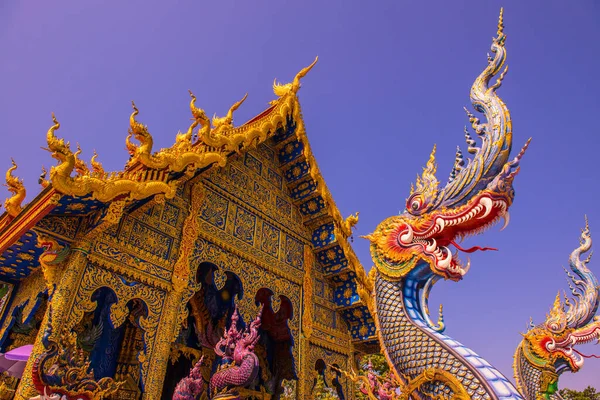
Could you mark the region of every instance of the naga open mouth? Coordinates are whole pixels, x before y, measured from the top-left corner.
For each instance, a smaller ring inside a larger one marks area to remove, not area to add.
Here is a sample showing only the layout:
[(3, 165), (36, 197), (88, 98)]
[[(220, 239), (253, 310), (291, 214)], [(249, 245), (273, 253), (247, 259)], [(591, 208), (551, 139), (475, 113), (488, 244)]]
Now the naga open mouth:
[[(470, 267), (470, 263), (462, 264), (458, 257), (458, 251), (469, 253), (476, 251), (497, 250), (493, 248), (476, 246), (469, 248), (462, 248), (457, 242), (469, 236), (481, 233), (498, 222), (502, 217), (506, 221), (502, 229), (509, 223), (508, 205), (510, 201), (504, 196), (499, 196), (490, 192), (483, 192), (464, 206), (454, 210), (443, 210), (434, 214), (419, 226), (413, 226), (409, 220), (397, 229), (398, 235), (389, 235), (394, 238), (396, 251), (400, 252), (413, 251), (417, 248), (431, 266), (433, 271), (449, 279), (459, 280), (466, 274)], [(449, 247), (451, 244), (458, 250), (453, 254)]]
[(570, 333), (563, 340), (557, 341), (550, 339), (545, 343), (545, 349), (551, 353), (560, 353), (568, 362), (573, 372), (576, 372), (583, 366), (585, 358), (600, 358), (600, 356), (594, 355), (586, 355), (575, 349), (575, 346), (591, 343), (595, 340), (600, 344), (600, 321), (598, 319), (591, 324), (583, 328)]

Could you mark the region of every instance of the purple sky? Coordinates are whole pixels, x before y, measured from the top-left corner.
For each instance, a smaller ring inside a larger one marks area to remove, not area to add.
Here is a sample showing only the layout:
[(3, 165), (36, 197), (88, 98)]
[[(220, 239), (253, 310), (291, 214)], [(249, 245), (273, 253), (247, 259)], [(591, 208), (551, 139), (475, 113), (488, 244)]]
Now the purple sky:
[[(469, 105), (470, 84), (485, 65), (500, 6), (504, 5), (509, 71), (500, 92), (512, 113), (515, 153), (530, 135), (534, 138), (515, 183), (517, 193), (510, 226), (501, 233), (497, 227), (467, 243), (498, 247), (501, 251), (472, 254), (472, 269), (461, 283), (442, 282), (432, 291), (431, 309), (443, 302), (448, 334), (475, 350), (512, 378), (512, 356), (530, 317), (541, 323), (558, 290), (567, 288), (562, 267), (575, 246), (587, 212), (593, 234), (600, 231), (598, 137), (600, 132), (594, 120), (599, 114), (598, 43), (600, 39), (600, 4), (594, 1), (441, 1), (433, 2), (381, 1), (367, 9), (367, 3), (338, 0), (318, 1), (157, 1), (64, 1), (0, 2), (0, 171), (5, 172), (14, 156), (32, 199), (39, 191), (37, 180), (41, 166), (54, 163), (43, 149), (52, 110), (63, 125), (58, 135), (82, 146), (87, 161), (96, 148), (107, 170), (121, 169), (128, 157), (124, 148), (132, 99), (140, 109), (139, 120), (148, 125), (155, 138), (155, 148), (170, 147), (178, 130), (185, 130), (190, 122), (188, 89), (193, 90), (206, 113), (224, 115), (230, 105), (248, 92), (248, 100), (234, 115), (238, 125), (262, 111), (273, 97), (271, 86), (274, 78), (286, 82), (318, 55), (319, 63), (304, 80), (300, 96), (309, 138), (327, 183), (343, 214), (360, 211), (357, 236), (372, 232), (381, 220), (402, 210), (412, 182), (425, 163), (434, 143), (438, 143), (439, 179), (444, 182), (452, 166), (456, 145), (464, 146), (462, 128), (467, 122), (462, 106)], [(600, 360), (588, 360), (581, 373), (561, 377), (561, 387), (581, 388), (600, 381)], [(366, 269), (372, 265), (367, 241), (356, 238), (354, 247)], [(600, 260), (593, 260), (590, 267), (600, 275)], [(589, 345), (584, 351), (600, 353), (600, 348)], [(9, 194), (2, 187), (0, 197)]]

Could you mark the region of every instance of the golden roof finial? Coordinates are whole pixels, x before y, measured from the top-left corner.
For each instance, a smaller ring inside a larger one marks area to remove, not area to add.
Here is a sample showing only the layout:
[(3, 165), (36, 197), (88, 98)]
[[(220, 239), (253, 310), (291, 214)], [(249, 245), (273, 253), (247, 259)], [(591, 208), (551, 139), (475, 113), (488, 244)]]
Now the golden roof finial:
[(11, 157), (12, 166), (7, 170), (5, 178), (6, 178), (6, 183), (5, 185), (8, 189), (13, 195), (7, 199), (4, 204), (7, 211), (12, 217), (16, 217), (20, 213), (22, 209), (21, 205), (26, 195), (26, 190), (23, 184), (23, 181), (16, 177), (12, 175), (13, 171), (17, 169), (17, 165)]
[(77, 174), (81, 176), (89, 174), (89, 170), (86, 164), (79, 156), (80, 155), (82, 151), (80, 146), (78, 142), (77, 144), (76, 142), (77, 150), (74, 154), (75, 160), (75, 167), (74, 167)]
[(308, 66), (299, 71), (295, 77), (292, 83), (284, 84), (278, 84), (275, 78), (273, 85), (273, 91), (279, 98), (289, 93), (296, 94), (300, 88), (300, 81), (314, 66), (318, 60), (318, 55), (313, 62)]
[(97, 159), (98, 155), (95, 149), (93, 151), (93, 155), (90, 161), (92, 168), (93, 173), (101, 175), (104, 175), (105, 173), (104, 169), (102, 165)]
[(499, 38), (502, 34), (503, 35), (504, 26), (503, 15), (503, 7), (501, 7), (500, 12), (498, 25), (498, 29), (497, 34)]
[(47, 173), (47, 171), (43, 165), (42, 167), (42, 172), (39, 177), (38, 179), (38, 183), (43, 187), (41, 188), (45, 188), (48, 186), (50, 182), (46, 179)]
[(237, 110), (246, 99), (248, 95), (247, 92), (244, 97), (239, 101), (233, 104), (228, 111), (225, 117), (220, 118), (214, 115), (212, 120), (214, 125), (215, 129), (219, 128), (223, 129), (224, 128), (233, 128), (233, 112)]

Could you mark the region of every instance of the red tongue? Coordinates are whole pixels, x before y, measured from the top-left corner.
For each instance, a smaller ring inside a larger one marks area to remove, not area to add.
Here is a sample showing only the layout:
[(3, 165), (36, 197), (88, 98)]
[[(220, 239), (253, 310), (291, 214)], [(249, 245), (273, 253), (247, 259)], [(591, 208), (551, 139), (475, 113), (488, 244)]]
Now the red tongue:
[(449, 242), (456, 247), (459, 250), (466, 253), (472, 253), (478, 250), (481, 251), (493, 250), (495, 251), (499, 250), (496, 248), (486, 247), (474, 246), (470, 248), (466, 249), (462, 248), (459, 244), (452, 240)]
[(581, 356), (585, 358), (596, 358), (600, 359), (600, 356), (596, 355), (587, 355), (583, 354), (575, 349), (572, 349)]

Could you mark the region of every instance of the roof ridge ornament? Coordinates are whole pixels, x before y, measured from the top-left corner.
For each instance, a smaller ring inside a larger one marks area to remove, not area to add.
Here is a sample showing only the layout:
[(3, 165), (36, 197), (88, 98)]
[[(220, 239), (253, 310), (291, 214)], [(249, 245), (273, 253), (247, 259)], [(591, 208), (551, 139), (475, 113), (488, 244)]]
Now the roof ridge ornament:
[(300, 81), (301, 78), (305, 77), (318, 61), (318, 55), (313, 62), (308, 66), (299, 71), (296, 75), (291, 83), (283, 84), (277, 83), (277, 79), (274, 79), (273, 88), (274, 93), (279, 97), (282, 97), (288, 94), (296, 95), (301, 86)]
[(6, 199), (4, 204), (6, 210), (11, 217), (15, 217), (21, 212), (22, 208), (21, 204), (24, 200), (26, 196), (26, 190), (22, 180), (11, 173), (19, 167), (11, 157), (12, 166), (7, 170), (6, 175), (6, 184), (4, 184), (12, 194), (12, 196)]

